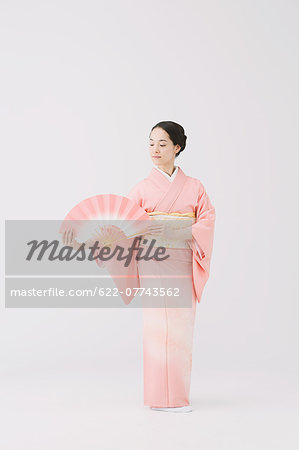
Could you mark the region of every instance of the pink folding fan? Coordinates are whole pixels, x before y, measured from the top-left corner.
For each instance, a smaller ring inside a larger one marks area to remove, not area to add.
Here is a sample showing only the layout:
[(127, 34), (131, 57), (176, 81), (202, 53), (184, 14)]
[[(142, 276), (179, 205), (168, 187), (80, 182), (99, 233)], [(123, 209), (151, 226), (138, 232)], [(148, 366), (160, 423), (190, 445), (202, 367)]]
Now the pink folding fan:
[(69, 211), (62, 223), (59, 232), (62, 233), (69, 228), (73, 228), (74, 232), (75, 240), (79, 243), (85, 242), (91, 239), (100, 241), (103, 245), (111, 245), (125, 238), (130, 238), (140, 235), (146, 231), (146, 227), (144, 221), (150, 220), (150, 216), (132, 200), (119, 195), (109, 194), (103, 194), (90, 197), (82, 201)]

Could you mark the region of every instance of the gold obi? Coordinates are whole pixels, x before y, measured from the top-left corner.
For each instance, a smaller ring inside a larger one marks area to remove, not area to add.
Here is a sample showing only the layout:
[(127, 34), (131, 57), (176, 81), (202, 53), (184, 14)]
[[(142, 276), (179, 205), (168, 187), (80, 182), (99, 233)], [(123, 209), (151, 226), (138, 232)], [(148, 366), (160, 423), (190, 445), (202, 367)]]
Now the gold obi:
[[(179, 229), (184, 228), (191, 225), (196, 221), (194, 212), (181, 213), (175, 212), (170, 213), (159, 211), (155, 211), (147, 213), (151, 218), (151, 220), (167, 220), (167, 225), (171, 230), (171, 222), (173, 219), (173, 229)], [(168, 248), (190, 248), (186, 240), (181, 240), (167, 239), (167, 237), (150, 235), (142, 235), (143, 239), (148, 239), (148, 246), (153, 239), (157, 240), (156, 241), (154, 247), (162, 246)], [(178, 221), (182, 222), (182, 226), (178, 226)]]

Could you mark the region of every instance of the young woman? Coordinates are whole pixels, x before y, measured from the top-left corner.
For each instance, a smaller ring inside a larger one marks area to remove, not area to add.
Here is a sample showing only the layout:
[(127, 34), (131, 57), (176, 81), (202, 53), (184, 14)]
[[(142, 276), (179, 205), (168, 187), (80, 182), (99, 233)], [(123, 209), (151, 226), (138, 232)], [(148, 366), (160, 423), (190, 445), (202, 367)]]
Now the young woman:
[[(122, 271), (125, 276), (113, 278), (121, 293), (129, 285), (145, 288), (153, 294), (143, 300), (143, 338), (144, 384), (144, 404), (155, 410), (177, 412), (188, 412), (193, 411), (189, 401), (192, 357), (192, 345), (196, 304), (200, 301), (205, 284), (209, 276), (214, 234), (215, 210), (200, 180), (186, 175), (179, 166), (174, 165), (175, 159), (185, 148), (187, 139), (182, 126), (172, 121), (163, 121), (153, 126), (149, 138), (150, 142), (149, 147), (150, 156), (154, 165), (148, 177), (136, 184), (127, 196), (146, 211), (154, 222), (146, 225), (146, 234), (142, 236), (140, 247), (146, 248), (154, 243), (154, 247), (161, 247), (165, 249), (167, 258), (163, 260), (156, 258), (148, 260), (139, 260), (133, 259), (128, 268), (118, 265), (117, 270)], [(76, 246), (73, 229), (69, 229), (63, 233), (64, 244)], [(115, 260), (104, 263), (111, 274), (115, 273)], [(179, 308), (178, 306), (176, 293), (179, 293)], [(123, 298), (126, 303), (133, 299)], [(103, 267), (102, 263), (97, 260), (98, 266)]]
[[(180, 167), (174, 164), (176, 158), (185, 149), (187, 137), (182, 126), (172, 121), (158, 122), (152, 129), (149, 138), (149, 153), (154, 165), (148, 177), (136, 184), (131, 190), (127, 197), (134, 201), (148, 213), (153, 220), (158, 219), (163, 225), (144, 236), (149, 241), (155, 238), (155, 246), (165, 246), (170, 257), (164, 261), (138, 261), (138, 268), (141, 287), (153, 289), (155, 287), (167, 289), (176, 285), (180, 287), (180, 294), (183, 298), (183, 306), (175, 307), (174, 296), (162, 295), (162, 304), (158, 307), (147, 305), (143, 310), (143, 349), (144, 371), (144, 404), (155, 410), (175, 412), (188, 412), (193, 411), (189, 401), (192, 357), (192, 345), (196, 304), (200, 301), (204, 286), (209, 276), (214, 234), (215, 210), (200, 180), (186, 175)], [(144, 276), (150, 274), (152, 278)], [(176, 224), (173, 228), (170, 223)]]

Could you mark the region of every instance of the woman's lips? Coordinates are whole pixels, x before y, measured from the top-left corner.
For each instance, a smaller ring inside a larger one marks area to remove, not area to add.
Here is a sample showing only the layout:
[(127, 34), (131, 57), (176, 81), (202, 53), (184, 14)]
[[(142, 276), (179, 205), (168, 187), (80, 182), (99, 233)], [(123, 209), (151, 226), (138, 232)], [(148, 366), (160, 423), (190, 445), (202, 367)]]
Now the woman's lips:
[(162, 158), (159, 156), (153, 156), (153, 158)]

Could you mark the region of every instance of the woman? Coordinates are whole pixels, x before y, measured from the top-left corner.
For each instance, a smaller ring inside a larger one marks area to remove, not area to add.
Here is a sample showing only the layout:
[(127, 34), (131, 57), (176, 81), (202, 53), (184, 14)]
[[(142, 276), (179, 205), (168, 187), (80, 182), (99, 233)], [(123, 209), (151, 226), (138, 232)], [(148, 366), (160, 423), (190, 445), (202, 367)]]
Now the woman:
[[(153, 219), (166, 220), (167, 225), (158, 227), (142, 238), (155, 239), (155, 246), (165, 245), (169, 258), (162, 262), (153, 260), (137, 262), (141, 287), (153, 288), (153, 281), (161, 287), (167, 288), (174, 285), (174, 280), (181, 287), (180, 291), (183, 296), (183, 307), (174, 307), (174, 296), (161, 296), (163, 303), (158, 308), (149, 306), (143, 309), (143, 347), (144, 369), (144, 405), (150, 406), (154, 410), (174, 412), (188, 412), (192, 411), (189, 399), (192, 358), (192, 344), (196, 303), (200, 301), (204, 286), (209, 276), (210, 265), (213, 243), (215, 216), (215, 210), (201, 182), (195, 178), (186, 176), (180, 167), (174, 165), (175, 159), (185, 149), (187, 137), (182, 126), (169, 120), (157, 123), (152, 129), (149, 138), (149, 152), (154, 165), (148, 177), (134, 186), (127, 196), (147, 212)], [(175, 226), (171, 227), (172, 220), (175, 220)], [(152, 278), (146, 277), (150, 273)]]
[[(127, 196), (148, 213), (155, 222), (147, 225), (139, 247), (149, 247), (153, 242), (155, 247), (165, 248), (167, 257), (163, 261), (158, 258), (147, 260), (142, 259), (138, 261), (134, 258), (127, 269), (113, 260), (104, 264), (97, 260), (97, 264), (101, 267), (106, 266), (111, 273), (124, 274), (120, 277), (112, 277), (120, 292), (125, 291), (127, 286), (140, 287), (153, 294), (143, 298), (143, 345), (144, 375), (144, 405), (149, 406), (154, 410), (176, 412), (188, 412), (193, 411), (189, 401), (192, 357), (192, 345), (196, 304), (200, 301), (204, 287), (209, 275), (214, 233), (215, 212), (203, 185), (198, 179), (185, 175), (180, 167), (174, 165), (175, 158), (185, 149), (186, 138), (183, 127), (175, 122), (166, 121), (157, 123), (151, 130), (149, 152), (154, 165), (148, 177), (136, 184)], [(75, 245), (73, 230), (67, 230), (62, 237), (66, 245)], [(132, 299), (122, 294), (124, 301), (128, 304)], [(179, 292), (179, 308), (175, 295)]]

